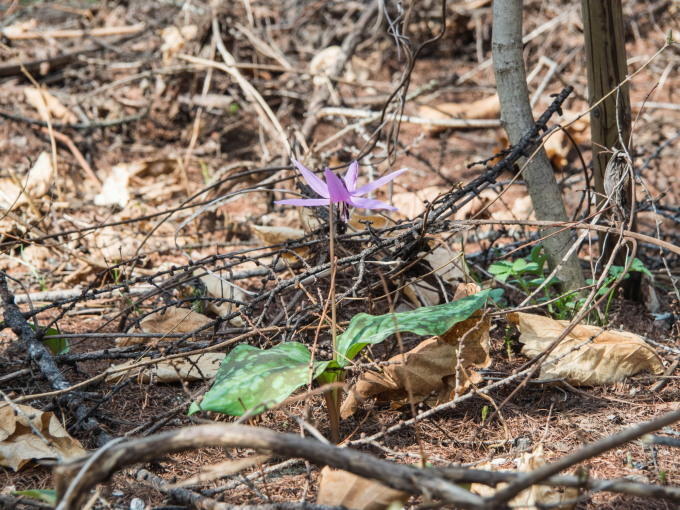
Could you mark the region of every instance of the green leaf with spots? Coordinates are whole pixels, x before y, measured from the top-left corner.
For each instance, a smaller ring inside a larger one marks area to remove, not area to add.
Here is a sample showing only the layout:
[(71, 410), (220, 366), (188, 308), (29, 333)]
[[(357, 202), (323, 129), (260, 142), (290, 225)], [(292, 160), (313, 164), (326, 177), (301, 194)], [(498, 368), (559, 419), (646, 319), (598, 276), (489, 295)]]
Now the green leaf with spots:
[(366, 345), (379, 343), (397, 331), (402, 332), (410, 332), (420, 335), (442, 335), (457, 323), (469, 318), (473, 313), (481, 308), (489, 298), (497, 301), (504, 292), (500, 289), (490, 289), (452, 302), (434, 306), (420, 308), (410, 311), (377, 316), (361, 313), (352, 318), (346, 331), (338, 337), (338, 364), (342, 367), (346, 366)]
[(22, 496), (27, 498), (41, 501), (50, 504), (48, 505), (56, 506), (57, 500), (56, 490), (50, 490), (28, 489), (30, 490), (16, 491), (12, 492), (13, 495)]
[[(200, 402), (195, 402), (190, 406), (189, 415), (202, 410), (212, 411), (234, 416), (239, 416), (252, 409), (261, 406), (264, 411), (267, 405), (272, 405), (283, 401), (296, 390), (309, 382), (311, 354), (304, 344), (294, 342), (285, 342), (267, 350), (261, 350), (248, 345), (240, 345), (233, 349), (223, 361), (213, 384)], [(314, 362), (313, 369), (313, 378), (318, 377), (326, 368), (329, 362)]]

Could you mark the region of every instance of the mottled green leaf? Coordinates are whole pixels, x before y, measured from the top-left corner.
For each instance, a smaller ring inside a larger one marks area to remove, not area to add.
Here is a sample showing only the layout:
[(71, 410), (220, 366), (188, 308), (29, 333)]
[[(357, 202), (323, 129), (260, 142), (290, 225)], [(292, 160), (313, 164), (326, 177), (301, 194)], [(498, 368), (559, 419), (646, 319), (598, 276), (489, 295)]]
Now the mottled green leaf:
[(29, 489), (31, 490), (16, 491), (12, 492), (13, 495), (22, 496), (32, 499), (41, 501), (50, 504), (48, 505), (56, 506), (57, 500), (56, 490), (49, 490)]
[[(54, 355), (67, 354), (70, 350), (70, 345), (67, 339), (59, 336), (61, 334), (58, 328), (52, 327), (48, 328), (38, 328), (43, 335), (42, 342), (51, 350)], [(29, 323), (29, 325), (33, 330), (37, 332), (36, 327), (33, 323)], [(49, 336), (51, 338), (45, 338), (45, 336)]]
[[(190, 415), (201, 410), (207, 410), (235, 416), (239, 416), (256, 407), (276, 404), (284, 400), (297, 389), (309, 382), (311, 353), (303, 344), (295, 342), (285, 342), (267, 350), (261, 350), (248, 345), (239, 345), (223, 360), (213, 385), (200, 402), (194, 402), (189, 409)], [(325, 370), (329, 362), (314, 362), (314, 379)]]
[(378, 344), (397, 331), (402, 332), (410, 332), (420, 335), (442, 335), (454, 325), (470, 317), (473, 313), (481, 308), (489, 298), (496, 300), (504, 293), (501, 289), (493, 289), (484, 291), (452, 302), (434, 306), (420, 308), (410, 311), (376, 316), (360, 313), (353, 317), (346, 331), (338, 337), (338, 362), (341, 367), (346, 366), (360, 350), (369, 344)]

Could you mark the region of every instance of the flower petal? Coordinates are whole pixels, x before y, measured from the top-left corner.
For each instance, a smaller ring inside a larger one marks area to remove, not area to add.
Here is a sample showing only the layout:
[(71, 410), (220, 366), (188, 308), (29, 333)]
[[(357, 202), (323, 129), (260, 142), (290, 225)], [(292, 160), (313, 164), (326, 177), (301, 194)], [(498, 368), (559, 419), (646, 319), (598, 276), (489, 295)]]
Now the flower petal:
[(385, 209), (395, 211), (398, 209), (393, 206), (379, 200), (356, 197), (352, 197), (350, 204), (355, 207), (363, 208), (368, 209)]
[(389, 182), (408, 170), (407, 168), (403, 168), (380, 178), (361, 187), (355, 190), (352, 194), (354, 196), (361, 196)]
[(329, 168), (325, 168), (325, 175), (331, 202), (336, 203), (343, 202), (350, 203), (351, 196), (343, 180), (332, 172)]
[(356, 189), (356, 184), (358, 177), (358, 168), (359, 166), (357, 161), (353, 161), (349, 166), (344, 178), (345, 183), (350, 194)]
[(273, 202), (279, 204), (301, 206), (308, 206), (312, 207), (319, 206), (329, 206), (331, 201), (327, 198), (321, 198), (319, 199), (286, 199)]
[(312, 189), (317, 193), (324, 198), (329, 198), (329, 193), (328, 186), (317, 176), (313, 172), (297, 161), (291, 157), (292, 164), (293, 163), (303, 176), (305, 180)]

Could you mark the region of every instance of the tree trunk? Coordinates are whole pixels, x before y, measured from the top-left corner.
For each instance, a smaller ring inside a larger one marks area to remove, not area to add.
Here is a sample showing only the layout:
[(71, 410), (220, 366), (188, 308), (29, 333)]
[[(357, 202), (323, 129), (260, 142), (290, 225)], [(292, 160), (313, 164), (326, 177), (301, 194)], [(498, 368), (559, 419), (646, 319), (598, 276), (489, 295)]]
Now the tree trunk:
[[(534, 122), (530, 104), (523, 57), (522, 30), (522, 0), (493, 0), (493, 22), (492, 45), (494, 71), (501, 108), (501, 123), (506, 131), (511, 144), (516, 144), (520, 139), (532, 126)], [(569, 221), (567, 215), (551, 164), (544, 149), (541, 149), (525, 168), (523, 176), (538, 219), (559, 222)], [(543, 242), (549, 266), (552, 270), (560, 263), (576, 239), (571, 229), (547, 237)], [(562, 290), (571, 290), (584, 286), (585, 280), (575, 252), (564, 264), (558, 275), (562, 283)], [(549, 235), (558, 229), (543, 229), (541, 235)]]

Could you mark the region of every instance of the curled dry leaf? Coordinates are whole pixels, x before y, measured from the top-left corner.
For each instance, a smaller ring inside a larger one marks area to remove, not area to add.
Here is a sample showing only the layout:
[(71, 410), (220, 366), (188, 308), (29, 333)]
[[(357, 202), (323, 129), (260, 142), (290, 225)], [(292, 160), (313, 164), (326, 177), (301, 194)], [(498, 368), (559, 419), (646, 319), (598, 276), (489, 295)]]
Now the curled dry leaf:
[[(26, 405), (17, 405), (18, 413), (10, 406), (0, 407), (0, 466), (9, 467), (16, 472), (33, 459), (51, 459), (70, 460), (81, 456), (86, 453), (80, 442), (69, 435), (55, 415), (51, 412), (44, 412)], [(44, 439), (35, 434), (33, 427), (43, 435)], [(49, 441), (49, 445), (45, 443), (45, 439)]]
[[(245, 293), (239, 288), (229, 285), (220, 278), (201, 269), (194, 272), (194, 276), (199, 277), (206, 290), (208, 295), (215, 298), (232, 300), (242, 302), (246, 302), (247, 298)], [(233, 302), (208, 302), (207, 310), (217, 315), (222, 318), (226, 317), (239, 309), (239, 305)], [(241, 316), (237, 316), (229, 319), (230, 324), (237, 327), (241, 327), (245, 324)]]
[[(571, 510), (574, 506), (579, 493), (578, 488), (568, 488), (561, 490), (546, 485), (535, 485), (521, 492), (509, 502), (509, 508), (516, 508), (524, 510), (538, 510), (544, 508), (549, 508), (557, 510)], [(528, 473), (534, 471), (546, 464), (543, 451), (543, 446), (539, 445), (530, 453), (524, 453), (518, 460), (517, 472)], [(505, 487), (507, 483), (501, 483), (495, 488), (483, 484), (473, 483), (470, 488), (472, 492), (484, 497), (490, 497), (497, 491)], [(493, 463), (487, 462), (475, 468), (496, 472), (497, 468)]]
[[(170, 307), (162, 312), (156, 312), (146, 317), (140, 321), (139, 327), (132, 327), (128, 333), (153, 333), (157, 334), (180, 333), (190, 333), (212, 321), (211, 319), (191, 309)], [(120, 347), (152, 341), (171, 341), (175, 338), (144, 337), (122, 337), (115, 340), (116, 345)]]
[[(657, 374), (663, 373), (664, 369), (662, 361), (658, 354), (638, 336), (628, 332), (612, 331), (589, 325), (578, 325), (570, 333), (551, 353), (541, 367), (539, 380), (565, 379), (569, 384), (595, 386), (615, 383), (644, 370)], [(509, 320), (518, 326), (521, 334), (519, 340), (523, 344), (522, 353), (530, 358), (537, 356), (556, 340), (568, 325), (568, 321), (560, 321), (541, 316), (523, 313), (513, 313), (508, 316)]]
[[(118, 384), (127, 379), (135, 377), (140, 382), (170, 383), (184, 381), (188, 382), (201, 381), (215, 377), (226, 354), (222, 353), (206, 353), (198, 355), (190, 356), (186, 358), (179, 358), (149, 366), (135, 367), (138, 361), (132, 361), (116, 366), (116, 372), (106, 377), (105, 382), (109, 384)], [(123, 371), (117, 371), (129, 366), (131, 370)], [(152, 358), (142, 358), (141, 362), (147, 361)]]
[(25, 178), (21, 179), (21, 186), (19, 186), (10, 179), (0, 179), (0, 209), (12, 210), (29, 202), (26, 194), (33, 199), (37, 199), (45, 195), (52, 185), (53, 166), (51, 156), (46, 152), (42, 152), (37, 159)]
[[(491, 361), (489, 355), (489, 339), (490, 319), (481, 317), (481, 310), (469, 318), (456, 324), (442, 336), (429, 338), (407, 353), (393, 357), (380, 373), (372, 371), (364, 373), (350, 390), (341, 408), (341, 415), (343, 419), (355, 413), (366, 399), (375, 397), (379, 401), (390, 401), (393, 408), (398, 408), (408, 403), (407, 383), (416, 402), (427, 400), (432, 405), (447, 402), (466, 391), (471, 385), (481, 382), (481, 377), (473, 368), (487, 368)], [(457, 291), (457, 298), (461, 298), (479, 291), (477, 284), (463, 284), (464, 291)]]
[(410, 498), (410, 494), (387, 487), (375, 481), (367, 479), (346, 471), (332, 469), (327, 466), (321, 470), (319, 488), (316, 503), (320, 505), (337, 506), (358, 510), (384, 510), (397, 501), (402, 507)]
[[(497, 119), (500, 115), (500, 106), (497, 94), (495, 94), (486, 98), (472, 102), (460, 103), (444, 103), (434, 106), (429, 106), (425, 105), (420, 107), (419, 112), (420, 117), (432, 120), (455, 119)], [(436, 134), (448, 128), (441, 126), (425, 125), (424, 129), (427, 134), (432, 135)]]

